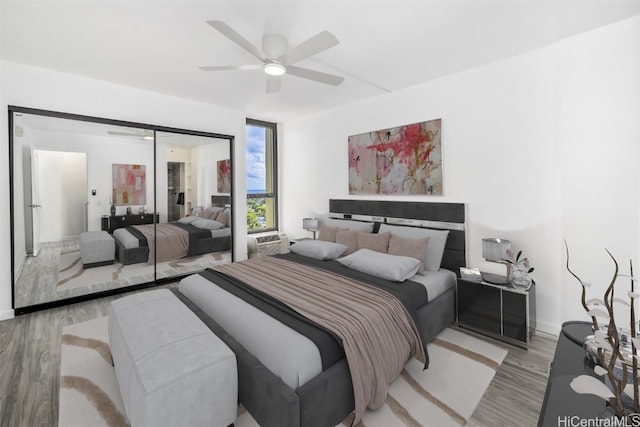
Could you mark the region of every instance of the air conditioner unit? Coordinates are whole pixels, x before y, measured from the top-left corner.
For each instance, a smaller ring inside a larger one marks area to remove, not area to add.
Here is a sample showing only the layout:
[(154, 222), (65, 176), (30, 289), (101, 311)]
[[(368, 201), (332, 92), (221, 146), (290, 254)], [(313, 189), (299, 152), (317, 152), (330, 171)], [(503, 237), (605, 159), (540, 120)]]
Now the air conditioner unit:
[(273, 234), (255, 237), (251, 236), (248, 237), (248, 257), (251, 258), (288, 253), (289, 251), (289, 241), (287, 235), (283, 233), (276, 234)]

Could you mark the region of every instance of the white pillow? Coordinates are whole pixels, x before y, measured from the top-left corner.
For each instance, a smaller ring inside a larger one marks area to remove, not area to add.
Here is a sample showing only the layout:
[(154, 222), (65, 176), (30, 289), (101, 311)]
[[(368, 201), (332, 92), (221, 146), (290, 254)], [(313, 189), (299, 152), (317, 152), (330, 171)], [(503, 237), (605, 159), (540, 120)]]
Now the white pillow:
[(421, 266), (421, 262), (416, 258), (386, 254), (363, 248), (345, 257), (338, 259), (337, 261), (349, 268), (366, 273), (388, 280), (401, 282), (414, 276)]
[(431, 271), (439, 271), (444, 251), (445, 246), (449, 232), (448, 230), (438, 230), (406, 226), (396, 226), (385, 224), (380, 225), (379, 233), (388, 232), (401, 237), (415, 239), (419, 238), (430, 237), (429, 242), (426, 248), (424, 260), (424, 269)]
[(204, 218), (198, 218), (197, 220), (192, 222), (191, 225), (192, 225), (198, 228), (208, 230), (214, 230), (219, 229), (224, 227), (224, 225), (216, 220), (212, 220)]
[(342, 255), (347, 250), (347, 246), (340, 244), (331, 242), (316, 240), (312, 240), (302, 240), (290, 246), (290, 251), (297, 254), (306, 256), (317, 259), (323, 260), (334, 259)]

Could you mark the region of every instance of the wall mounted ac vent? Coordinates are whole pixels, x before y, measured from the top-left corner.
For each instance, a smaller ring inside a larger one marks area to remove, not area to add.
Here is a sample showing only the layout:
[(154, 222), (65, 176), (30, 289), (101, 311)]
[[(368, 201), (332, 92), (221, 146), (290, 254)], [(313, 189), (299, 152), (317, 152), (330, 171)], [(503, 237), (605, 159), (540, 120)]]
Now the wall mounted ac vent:
[(283, 233), (276, 233), (278, 234), (273, 234), (255, 237), (249, 236), (247, 240), (248, 248), (248, 257), (251, 258), (288, 253), (289, 251), (289, 241), (287, 235)]

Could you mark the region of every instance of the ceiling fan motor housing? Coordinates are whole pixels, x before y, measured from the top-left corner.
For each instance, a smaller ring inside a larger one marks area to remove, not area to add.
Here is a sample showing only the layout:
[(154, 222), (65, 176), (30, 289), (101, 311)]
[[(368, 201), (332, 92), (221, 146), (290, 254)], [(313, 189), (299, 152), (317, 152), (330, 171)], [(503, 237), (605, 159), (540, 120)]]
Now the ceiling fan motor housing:
[(286, 38), (281, 35), (273, 34), (268, 34), (263, 36), (262, 43), (263, 51), (266, 57), (270, 59), (274, 59), (280, 57), (286, 53), (288, 48), (288, 44)]

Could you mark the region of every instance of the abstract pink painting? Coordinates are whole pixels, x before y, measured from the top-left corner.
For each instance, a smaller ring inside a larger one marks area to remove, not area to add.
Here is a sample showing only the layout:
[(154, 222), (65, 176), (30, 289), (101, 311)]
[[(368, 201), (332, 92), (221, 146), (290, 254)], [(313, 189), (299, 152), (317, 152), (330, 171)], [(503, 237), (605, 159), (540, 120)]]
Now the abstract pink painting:
[(145, 165), (126, 164), (112, 164), (112, 196), (113, 204), (117, 206), (130, 205), (146, 205), (146, 169)]
[(416, 195), (442, 195), (443, 189), (441, 133), (441, 119), (428, 121), (355, 135), (348, 138), (349, 161), (349, 194)]
[(217, 162), (217, 189), (218, 193), (231, 193), (231, 168), (230, 159), (226, 159)]

